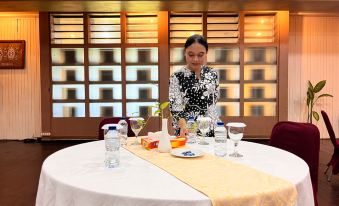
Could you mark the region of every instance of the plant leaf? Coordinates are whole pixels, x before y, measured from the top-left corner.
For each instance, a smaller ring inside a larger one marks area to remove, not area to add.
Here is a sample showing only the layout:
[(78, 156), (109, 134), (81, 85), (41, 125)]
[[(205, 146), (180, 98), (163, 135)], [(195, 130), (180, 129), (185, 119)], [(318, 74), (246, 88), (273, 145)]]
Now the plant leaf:
[(307, 93), (311, 101), (315, 100), (314, 99), (314, 95), (313, 91), (309, 90), (308, 91)]
[(145, 125), (145, 120), (138, 119), (137, 121), (138, 125), (142, 126), (143, 128)]
[(315, 111), (313, 111), (312, 114), (314, 118), (318, 121), (319, 121), (319, 114)]
[(333, 97), (333, 95), (329, 94), (321, 94), (321, 96), (320, 94), (318, 98), (325, 97)]
[(155, 116), (161, 113), (161, 110), (159, 109), (154, 112), (154, 116)]
[(313, 90), (313, 86), (311, 82), (309, 80), (308, 83), (308, 90), (314, 91)]
[(168, 108), (169, 102), (164, 102), (160, 104), (160, 109), (162, 110), (166, 108), (167, 106)]
[(311, 99), (309, 98), (309, 94), (307, 92), (307, 106), (309, 106)]
[(314, 88), (313, 91), (315, 93), (317, 93), (322, 90), (322, 89), (326, 84), (326, 80), (321, 80), (323, 81), (318, 82)]

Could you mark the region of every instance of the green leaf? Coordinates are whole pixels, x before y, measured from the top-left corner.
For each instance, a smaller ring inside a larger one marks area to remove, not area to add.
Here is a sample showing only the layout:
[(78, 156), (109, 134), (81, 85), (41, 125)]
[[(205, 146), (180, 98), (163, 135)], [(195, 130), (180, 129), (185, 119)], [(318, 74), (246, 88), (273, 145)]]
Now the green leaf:
[(333, 95), (329, 94), (321, 94), (321, 96), (320, 94), (318, 98), (325, 97), (333, 97)]
[(321, 80), (323, 81), (318, 82), (314, 88), (313, 91), (315, 93), (317, 93), (322, 90), (322, 89), (326, 84), (326, 80)]
[(307, 101), (307, 106), (309, 106), (311, 99), (310, 100), (309, 95), (306, 96), (308, 96)]
[(308, 92), (313, 93), (313, 89), (309, 87), (308, 90)]
[(313, 90), (313, 86), (311, 82), (309, 80), (308, 83), (308, 90), (314, 91)]
[(161, 113), (161, 110), (159, 109), (154, 112), (154, 116), (155, 116)]
[(319, 121), (319, 114), (315, 111), (313, 111), (312, 114), (314, 118), (318, 121)]
[(160, 109), (163, 110), (167, 107), (168, 107), (169, 103), (170, 102), (164, 102), (160, 104)]
[(312, 102), (314, 99), (314, 95), (313, 91), (308, 90), (307, 95), (308, 93), (308, 96)]
[(138, 125), (142, 126), (143, 128), (145, 125), (145, 120), (138, 119), (137, 121)]

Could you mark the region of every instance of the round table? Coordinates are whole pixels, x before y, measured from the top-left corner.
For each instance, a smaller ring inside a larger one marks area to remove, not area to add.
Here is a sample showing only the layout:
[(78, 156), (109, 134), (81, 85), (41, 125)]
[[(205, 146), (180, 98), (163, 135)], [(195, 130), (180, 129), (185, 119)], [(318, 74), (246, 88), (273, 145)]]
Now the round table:
[[(144, 160), (134, 155), (128, 151), (122, 148), (120, 154), (121, 165), (117, 168), (109, 169), (104, 167), (104, 156), (105, 152), (104, 141), (96, 141), (85, 143), (63, 149), (51, 155), (44, 161), (40, 176), (38, 192), (36, 200), (36, 206), (63, 206), (72, 205), (87, 206), (121, 205), (125, 206), (134, 205), (150, 206), (154, 205), (159, 206), (182, 206), (186, 205), (195, 206), (210, 206), (211, 203), (208, 197), (177, 179), (163, 170)], [(227, 155), (226, 159), (245, 165), (288, 181), (295, 185), (298, 193), (297, 206), (314, 206), (311, 181), (308, 166), (302, 159), (288, 152), (272, 147), (260, 144), (243, 141), (241, 141), (238, 147), (239, 152), (245, 156), (241, 158), (232, 158)], [(200, 149), (207, 153), (213, 153), (213, 141), (211, 137), (206, 139), (211, 144), (207, 146), (195, 145), (190, 145), (191, 147)], [(228, 154), (234, 151), (233, 144), (231, 140), (227, 144)]]

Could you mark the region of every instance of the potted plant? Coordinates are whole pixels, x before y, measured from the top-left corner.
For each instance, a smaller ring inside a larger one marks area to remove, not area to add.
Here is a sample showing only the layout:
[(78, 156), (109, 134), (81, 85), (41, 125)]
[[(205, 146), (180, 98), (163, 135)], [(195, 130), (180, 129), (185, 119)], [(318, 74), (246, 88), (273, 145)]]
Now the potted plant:
[(314, 87), (310, 81), (308, 81), (307, 98), (307, 108), (308, 114), (307, 121), (310, 123), (312, 123), (313, 117), (317, 122), (319, 119), (319, 114), (315, 111), (314, 110), (314, 106), (319, 98), (326, 97), (334, 97), (330, 94), (318, 94), (324, 87), (326, 84), (326, 80), (321, 80), (323, 81), (318, 82)]

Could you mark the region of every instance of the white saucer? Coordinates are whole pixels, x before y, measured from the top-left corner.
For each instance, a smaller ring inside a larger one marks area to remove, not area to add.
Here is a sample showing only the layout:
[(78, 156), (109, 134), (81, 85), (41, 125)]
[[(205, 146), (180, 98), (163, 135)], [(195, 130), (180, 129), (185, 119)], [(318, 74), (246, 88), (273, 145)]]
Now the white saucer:
[(172, 149), (171, 152), (172, 155), (177, 157), (188, 158), (193, 158), (202, 156), (205, 154), (201, 151), (196, 149), (184, 148), (175, 148), (177, 149)]

